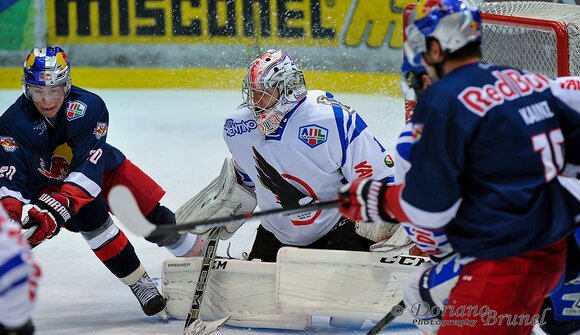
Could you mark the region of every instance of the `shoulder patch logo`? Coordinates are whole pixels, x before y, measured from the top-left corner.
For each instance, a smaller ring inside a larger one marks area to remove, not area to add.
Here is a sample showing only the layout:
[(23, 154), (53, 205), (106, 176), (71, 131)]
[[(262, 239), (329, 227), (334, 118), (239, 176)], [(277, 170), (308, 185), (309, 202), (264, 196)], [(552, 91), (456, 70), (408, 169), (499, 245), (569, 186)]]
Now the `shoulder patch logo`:
[(12, 137), (0, 137), (0, 144), (5, 151), (8, 152), (14, 152), (18, 147), (18, 145)]
[(85, 113), (87, 106), (86, 104), (80, 101), (76, 100), (75, 101), (71, 101), (67, 102), (66, 112), (66, 116), (68, 121), (72, 121), (79, 118), (83, 117)]
[(96, 125), (95, 130), (94, 128), (93, 133), (97, 139), (97, 140), (106, 135), (108, 131), (108, 124), (104, 122), (98, 122)]
[(328, 134), (328, 130), (326, 128), (316, 125), (306, 125), (308, 126), (303, 126), (299, 128), (299, 139), (310, 147), (313, 148), (327, 141)]
[(237, 122), (232, 119), (227, 119), (225, 122), (224, 129), (225, 133), (228, 137), (232, 137), (236, 135), (243, 134), (246, 132), (250, 132), (257, 128), (257, 122), (254, 120), (241, 120)]

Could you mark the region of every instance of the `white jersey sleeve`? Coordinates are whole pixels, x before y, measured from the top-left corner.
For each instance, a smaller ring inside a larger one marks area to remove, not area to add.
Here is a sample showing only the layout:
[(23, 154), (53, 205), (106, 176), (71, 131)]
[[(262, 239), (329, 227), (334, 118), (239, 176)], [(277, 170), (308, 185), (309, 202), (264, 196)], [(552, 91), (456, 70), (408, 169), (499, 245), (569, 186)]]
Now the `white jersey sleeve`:
[(343, 121), (338, 126), (339, 134), (341, 134), (341, 149), (343, 150), (340, 164), (342, 172), (348, 182), (351, 182), (358, 178), (371, 178), (377, 180), (384, 180), (392, 183), (394, 179), (394, 160), (386, 151), (382, 145), (375, 137), (361, 116), (355, 112), (350, 113), (346, 112), (342, 112), (342, 121), (339, 111), (335, 111), (337, 118), (337, 122)]
[(25, 240), (21, 237), (19, 224), (8, 219), (4, 209), (0, 207), (0, 324), (10, 328), (16, 328), (25, 324), (31, 317), (32, 310), (35, 303), (37, 281), (40, 275), (40, 271), (37, 265), (33, 262), (29, 247)]

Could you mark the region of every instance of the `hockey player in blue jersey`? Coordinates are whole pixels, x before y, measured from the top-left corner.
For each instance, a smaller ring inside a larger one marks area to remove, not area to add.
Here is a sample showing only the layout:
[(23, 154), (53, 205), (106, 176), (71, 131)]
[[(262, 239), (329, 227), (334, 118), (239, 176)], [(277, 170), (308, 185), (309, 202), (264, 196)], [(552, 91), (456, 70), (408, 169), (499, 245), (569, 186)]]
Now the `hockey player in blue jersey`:
[[(438, 317), (444, 320), (437, 334), (530, 334), (533, 322), (507, 322), (506, 317), (529, 320), (539, 313), (542, 302), (561, 279), (566, 256), (566, 237), (573, 231), (580, 206), (573, 194), (578, 194), (578, 185), (574, 179), (580, 162), (580, 134), (579, 93), (543, 76), (510, 68), (481, 63), (481, 21), (479, 11), (471, 2), (458, 0), (421, 1), (410, 16), (405, 50), (410, 62), (419, 54), (434, 83), (418, 100), (409, 132), (413, 143), (409, 155), (409, 169), (402, 184), (394, 187), (370, 179), (358, 180), (342, 189), (342, 195), (349, 203), (340, 213), (354, 221), (368, 217), (376, 221), (395, 218), (405, 226), (411, 238), (438, 263), (437, 267), (424, 269), (408, 281), (405, 297), (409, 306), (409, 296), (447, 307), (443, 313), (423, 316), (426, 322)], [(455, 272), (456, 281), (434, 282), (430, 274)], [(449, 295), (430, 294), (432, 288), (445, 286)], [(456, 311), (461, 308), (469, 308), (470, 316)], [(414, 304), (408, 308), (418, 316)], [(439, 298), (437, 302), (429, 301), (428, 296)]]
[[(27, 240), (34, 247), (55, 236), (63, 226), (72, 231), (79, 232), (97, 256), (109, 270), (132, 290), (147, 315), (154, 315), (164, 308), (165, 302), (143, 267), (127, 237), (117, 228), (108, 212), (107, 193), (114, 185), (122, 184), (130, 188), (136, 198), (143, 213), (155, 224), (175, 224), (174, 213), (158, 203), (165, 192), (159, 185), (133, 164), (117, 149), (106, 142), (109, 114), (104, 102), (99, 96), (71, 84), (70, 63), (64, 51), (60, 47), (34, 48), (25, 59), (22, 86), (24, 92), (17, 100), (0, 118), (0, 201), (12, 221), (21, 223), (24, 203), (31, 205), (23, 220), (23, 227), (36, 230)], [(151, 241), (166, 247), (179, 257), (193, 247), (196, 239), (193, 234), (175, 234)]]

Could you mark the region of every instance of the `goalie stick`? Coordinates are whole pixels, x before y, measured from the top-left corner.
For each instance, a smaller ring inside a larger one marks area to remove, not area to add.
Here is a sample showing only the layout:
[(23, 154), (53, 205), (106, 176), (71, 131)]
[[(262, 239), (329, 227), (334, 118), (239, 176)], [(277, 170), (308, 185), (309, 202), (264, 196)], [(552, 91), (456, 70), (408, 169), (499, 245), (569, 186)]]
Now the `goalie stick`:
[(217, 246), (219, 241), (219, 237), (222, 229), (221, 227), (217, 227), (210, 230), (207, 242), (206, 241), (205, 251), (199, 276), (195, 289), (193, 298), (190, 310), (184, 326), (184, 335), (202, 335), (209, 334), (220, 328), (229, 318), (229, 316), (224, 318), (212, 321), (203, 321), (200, 317), (203, 299), (210, 274), (216, 256)]
[(155, 236), (187, 231), (200, 227), (209, 228), (222, 227), (230, 223), (242, 220), (248, 220), (267, 217), (271, 216), (286, 215), (337, 207), (343, 203), (339, 199), (315, 203), (299, 207), (288, 209), (281, 208), (224, 217), (215, 218), (199, 221), (188, 222), (177, 225), (171, 225), (157, 226), (147, 220), (141, 212), (130, 190), (126, 187), (122, 185), (117, 185), (110, 190), (109, 197), (109, 205), (112, 211), (121, 221), (125, 223), (125, 227), (133, 233), (139, 236)]
[[(202, 266), (198, 280), (195, 287), (194, 295), (190, 311), (184, 327), (184, 335), (190, 335), (197, 334), (202, 335), (211, 333), (223, 325), (229, 317), (207, 322), (199, 318), (201, 310), (202, 302), (210, 272), (216, 256), (221, 227), (216, 227), (210, 230), (206, 243)], [(125, 225), (129, 230), (141, 236), (147, 236), (147, 229), (149, 225), (156, 226), (148, 221), (141, 212), (133, 195), (127, 187), (123, 186), (116, 186), (110, 191), (109, 198), (109, 205), (112, 211)]]
[(380, 320), (368, 331), (366, 335), (375, 335), (379, 334), (382, 330), (398, 316), (400, 316), (404, 310), (405, 304), (402, 299), (397, 305), (393, 306), (389, 312)]

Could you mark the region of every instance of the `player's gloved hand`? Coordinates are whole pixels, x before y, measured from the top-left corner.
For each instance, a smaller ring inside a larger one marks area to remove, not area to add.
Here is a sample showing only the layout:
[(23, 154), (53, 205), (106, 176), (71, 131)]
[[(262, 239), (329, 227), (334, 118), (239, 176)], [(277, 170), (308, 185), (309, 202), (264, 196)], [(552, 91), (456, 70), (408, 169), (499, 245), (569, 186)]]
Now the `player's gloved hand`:
[(346, 218), (352, 221), (379, 222), (397, 222), (386, 213), (382, 208), (382, 204), (384, 199), (384, 195), (387, 188), (387, 184), (376, 180), (359, 178), (353, 182), (342, 187), (339, 191), (339, 197), (343, 204), (339, 209), (340, 213)]
[(282, 207), (286, 209), (298, 208), (301, 204), (300, 199), (308, 197), (287, 181), (262, 157), (254, 147), (253, 149), (254, 155), (257, 166), (256, 166), (259, 176), (259, 178), (263, 185), (269, 189), (272, 193), (276, 195)]
[(59, 233), (60, 229), (74, 214), (70, 200), (66, 197), (59, 193), (54, 193), (50, 194), (44, 193), (32, 204), (32, 208), (28, 211), (28, 215), (23, 222), (23, 228), (28, 229), (38, 225), (38, 229), (28, 238), (29, 245), (35, 246), (41, 243), (45, 240), (51, 238)]

